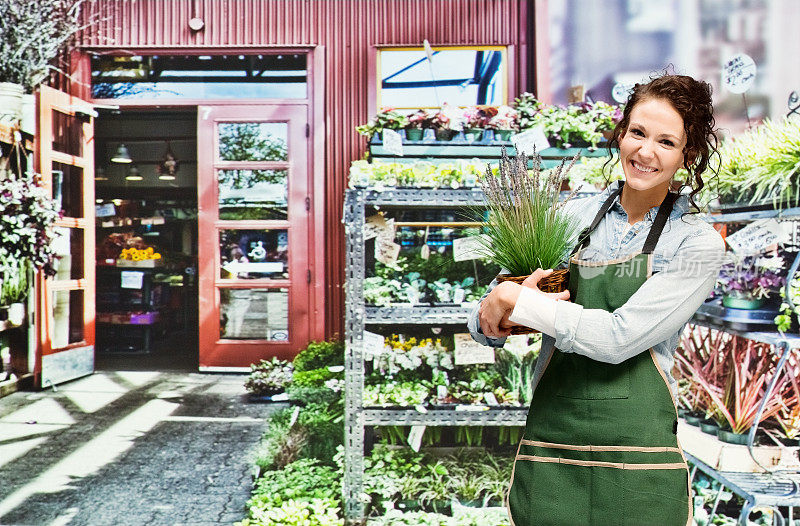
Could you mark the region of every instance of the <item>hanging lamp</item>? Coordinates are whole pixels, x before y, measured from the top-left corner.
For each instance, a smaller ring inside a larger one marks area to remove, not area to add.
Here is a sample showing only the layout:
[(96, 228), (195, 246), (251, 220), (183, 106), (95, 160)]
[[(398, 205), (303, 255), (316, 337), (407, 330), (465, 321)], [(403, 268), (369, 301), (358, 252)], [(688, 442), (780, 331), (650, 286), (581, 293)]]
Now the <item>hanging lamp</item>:
[(128, 151), (124, 144), (120, 144), (117, 149), (116, 153), (112, 157), (109, 161), (116, 163), (132, 163), (132, 160)]

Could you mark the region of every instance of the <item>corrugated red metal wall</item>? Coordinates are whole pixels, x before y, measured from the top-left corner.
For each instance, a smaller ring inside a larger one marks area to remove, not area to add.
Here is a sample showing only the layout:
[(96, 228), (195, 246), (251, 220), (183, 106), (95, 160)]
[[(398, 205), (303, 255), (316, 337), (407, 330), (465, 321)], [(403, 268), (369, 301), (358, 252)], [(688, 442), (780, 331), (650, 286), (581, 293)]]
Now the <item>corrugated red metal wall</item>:
[[(509, 96), (529, 87), (527, 75), (528, 53), (533, 53), (528, 17), (532, 16), (533, 0), (95, 0), (90, 7), (102, 20), (83, 34), (79, 42), (80, 48), (101, 50), (157, 48), (260, 48), (270, 46), (325, 46), (325, 62), (326, 196), (326, 270), (328, 287), (326, 321), (326, 334), (341, 333), (343, 325), (343, 231), (340, 218), (350, 161), (363, 157), (365, 140), (354, 131), (355, 126), (366, 121), (376, 109), (368, 107), (369, 82), (375, 81), (367, 66), (375, 46), (411, 45), (419, 46), (425, 38), (433, 45), (514, 45), (513, 61), (509, 69)], [(192, 32), (187, 23), (194, 15), (205, 20), (204, 30)]]

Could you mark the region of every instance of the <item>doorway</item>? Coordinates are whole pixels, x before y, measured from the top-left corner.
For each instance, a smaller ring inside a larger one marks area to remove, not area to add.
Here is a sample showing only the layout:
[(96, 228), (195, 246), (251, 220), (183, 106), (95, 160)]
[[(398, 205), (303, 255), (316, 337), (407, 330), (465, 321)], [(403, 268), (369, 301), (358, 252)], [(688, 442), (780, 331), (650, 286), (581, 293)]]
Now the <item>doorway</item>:
[(96, 121), (95, 133), (96, 261), (96, 368), (102, 370), (196, 371), (198, 367), (197, 204), (197, 112), (195, 106), (169, 109), (129, 109), (101, 112)]

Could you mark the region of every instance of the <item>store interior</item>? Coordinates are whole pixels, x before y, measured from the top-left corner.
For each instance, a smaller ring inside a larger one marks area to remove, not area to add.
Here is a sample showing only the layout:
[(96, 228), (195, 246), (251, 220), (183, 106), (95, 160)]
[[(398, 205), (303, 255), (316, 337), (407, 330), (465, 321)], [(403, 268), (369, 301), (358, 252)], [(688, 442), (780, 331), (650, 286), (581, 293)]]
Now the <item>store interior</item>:
[(197, 254), (197, 156), (196, 107), (184, 109), (160, 109), (156, 110), (128, 109), (102, 111), (95, 123), (96, 271), (96, 370), (122, 370), (197, 371), (198, 361)]

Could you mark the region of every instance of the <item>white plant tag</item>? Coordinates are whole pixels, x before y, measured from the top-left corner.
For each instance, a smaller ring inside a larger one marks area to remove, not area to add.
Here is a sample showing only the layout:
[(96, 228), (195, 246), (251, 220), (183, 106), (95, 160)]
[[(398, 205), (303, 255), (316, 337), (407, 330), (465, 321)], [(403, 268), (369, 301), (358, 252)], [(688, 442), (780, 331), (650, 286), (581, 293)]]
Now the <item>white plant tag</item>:
[(408, 442), (410, 446), (415, 452), (419, 452), (421, 447), (421, 443), (426, 427), (427, 426), (412, 426), (408, 438)]
[(523, 132), (512, 136), (510, 140), (514, 144), (517, 154), (523, 153), (528, 156), (532, 156), (535, 153), (541, 153), (541, 151), (551, 147), (542, 127), (534, 127)]
[(388, 153), (400, 156), (404, 155), (401, 135), (396, 131), (389, 129), (384, 129), (382, 133), (382, 139), (384, 148)]
[(387, 228), (387, 223), (385, 217), (381, 214), (376, 214), (366, 218), (363, 233), (363, 237), (364, 241), (377, 237), (381, 232)]
[(363, 331), (363, 349), (365, 360), (381, 354), (385, 345), (385, 340), (382, 335), (373, 333), (368, 331)]
[(754, 60), (749, 56), (740, 52), (722, 63), (722, 80), (723, 84), (731, 93), (740, 94), (745, 93), (754, 83), (757, 69)]
[[(472, 260), (481, 258), (485, 249), (476, 236), (469, 236), (471, 237), (457, 238), (453, 239), (453, 255), (454, 261), (461, 261)], [(483, 235), (482, 236), (485, 240), (487, 236)]]
[(466, 292), (464, 288), (459, 288), (457, 289), (456, 289), (453, 295), (453, 302), (459, 304), (463, 302), (465, 297)]
[(500, 404), (499, 403), (494, 394), (495, 393), (488, 392), (484, 394), (484, 399), (487, 404), (491, 406), (495, 406)]
[(495, 351), (493, 347), (483, 345), (473, 340), (470, 334), (466, 333), (454, 334), (455, 351), (455, 355), (454, 359), (455, 365), (464, 365), (486, 363), (495, 363)]
[(784, 243), (789, 241), (792, 232), (782, 224), (773, 218), (768, 218), (755, 221), (737, 232), (726, 237), (726, 241), (730, 248), (739, 255), (752, 254), (760, 252), (770, 245), (777, 243)]

